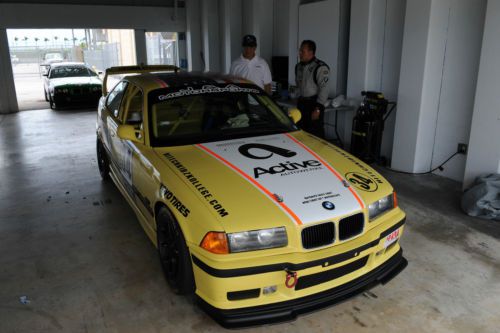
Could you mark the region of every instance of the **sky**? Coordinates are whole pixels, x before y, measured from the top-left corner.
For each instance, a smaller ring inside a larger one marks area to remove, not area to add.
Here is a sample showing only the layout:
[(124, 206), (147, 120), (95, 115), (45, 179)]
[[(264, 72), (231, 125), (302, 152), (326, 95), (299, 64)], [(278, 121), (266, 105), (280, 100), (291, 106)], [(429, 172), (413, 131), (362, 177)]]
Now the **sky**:
[[(50, 39), (49, 44), (55, 42), (54, 37), (58, 37), (57, 43), (59, 44), (63, 42), (65, 37), (71, 41), (73, 37), (72, 34), (72, 29), (8, 29), (7, 32), (8, 37), (9, 45), (14, 46), (14, 45), (23, 46), (31, 46), (36, 44), (34, 38), (39, 38), (38, 45), (45, 45), (44, 39), (46, 38)], [(83, 29), (73, 29), (74, 37), (78, 39), (77, 41), (79, 41), (86, 36)], [(27, 42), (23, 41), (24, 37), (28, 37)], [(15, 37), (19, 37), (19, 41), (15, 42)]]

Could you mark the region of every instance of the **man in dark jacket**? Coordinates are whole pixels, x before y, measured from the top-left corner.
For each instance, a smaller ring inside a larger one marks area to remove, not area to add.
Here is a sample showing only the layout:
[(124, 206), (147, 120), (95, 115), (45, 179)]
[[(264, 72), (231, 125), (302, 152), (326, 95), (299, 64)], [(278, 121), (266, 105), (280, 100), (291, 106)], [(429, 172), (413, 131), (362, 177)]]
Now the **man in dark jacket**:
[(314, 41), (308, 40), (304, 40), (301, 44), (299, 52), (300, 62), (295, 66), (296, 83), (300, 97), (299, 97), (297, 105), (302, 114), (302, 118), (298, 125), (303, 129), (319, 137), (324, 137), (324, 111), (328, 98), (329, 89), (328, 84), (330, 70), (327, 64), (315, 57), (316, 45)]

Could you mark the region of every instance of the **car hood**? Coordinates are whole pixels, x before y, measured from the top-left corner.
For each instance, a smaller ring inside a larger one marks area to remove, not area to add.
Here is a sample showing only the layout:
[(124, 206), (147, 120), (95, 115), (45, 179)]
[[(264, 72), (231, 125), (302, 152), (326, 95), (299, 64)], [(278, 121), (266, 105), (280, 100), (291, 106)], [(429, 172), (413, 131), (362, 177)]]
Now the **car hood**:
[(370, 167), (337, 147), (304, 132), (299, 131), (288, 134), (279, 134), (169, 148), (159, 148), (155, 150), (165, 164), (175, 172), (221, 223), (224, 229), (228, 232), (283, 226), (300, 226), (341, 217), (366, 210), (368, 204), (392, 192), (392, 188), (385, 179)]
[(57, 78), (51, 79), (49, 80), (51, 85), (55, 87), (63, 86), (68, 85), (86, 85), (90, 84), (95, 85), (101, 85), (102, 83), (100, 79), (96, 77), (68, 77), (66, 78)]

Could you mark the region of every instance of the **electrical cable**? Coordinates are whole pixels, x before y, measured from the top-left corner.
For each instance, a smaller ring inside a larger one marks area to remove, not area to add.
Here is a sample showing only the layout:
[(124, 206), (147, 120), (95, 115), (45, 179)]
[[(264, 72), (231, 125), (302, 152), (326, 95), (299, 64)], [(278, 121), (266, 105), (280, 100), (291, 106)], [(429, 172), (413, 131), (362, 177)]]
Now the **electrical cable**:
[(451, 156), (438, 166), (426, 172), (416, 173), (407, 172), (396, 170), (393, 169), (388, 167), (383, 167), (386, 169), (392, 172), (410, 175), (421, 175), (430, 174), (437, 170), (443, 171), (443, 166), (448, 162), (454, 157), (462, 153), (458, 152), (455, 152), (455, 153), (451, 155)]

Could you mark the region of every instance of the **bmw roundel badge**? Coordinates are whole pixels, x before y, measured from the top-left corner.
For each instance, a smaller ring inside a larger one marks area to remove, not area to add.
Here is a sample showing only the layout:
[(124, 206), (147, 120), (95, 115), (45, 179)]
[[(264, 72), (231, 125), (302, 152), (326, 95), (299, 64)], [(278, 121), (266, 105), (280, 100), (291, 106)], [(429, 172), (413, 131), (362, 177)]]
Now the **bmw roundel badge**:
[(328, 210), (332, 210), (335, 209), (335, 205), (331, 202), (329, 201), (326, 201), (322, 202), (323, 209), (324, 208)]

